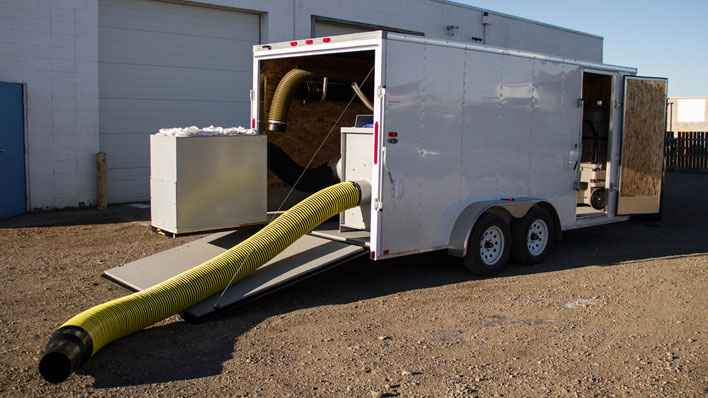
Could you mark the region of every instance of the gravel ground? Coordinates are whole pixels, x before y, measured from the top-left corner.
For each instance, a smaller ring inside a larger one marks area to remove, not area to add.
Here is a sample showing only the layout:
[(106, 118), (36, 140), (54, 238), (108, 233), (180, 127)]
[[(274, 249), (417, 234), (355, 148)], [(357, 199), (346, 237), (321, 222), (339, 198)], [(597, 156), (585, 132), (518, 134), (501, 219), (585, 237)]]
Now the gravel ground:
[(60, 385), (51, 385), (40, 378), (36, 367), (51, 333), (68, 318), (93, 305), (124, 295), (125, 291), (100, 278), (102, 270), (197, 239), (199, 235), (171, 239), (146, 231), (146, 212), (117, 205), (104, 212), (93, 209), (27, 215), (0, 223), (0, 279), (5, 284), (0, 292), (0, 396), (306, 396), (381, 397), (613, 397), (708, 397), (708, 175), (668, 174), (664, 218), (660, 223), (637, 220), (565, 233), (563, 241), (555, 245), (544, 262), (534, 268), (511, 265), (504, 274), (483, 280), (467, 274), (458, 259), (437, 252), (380, 262), (356, 260), (292, 286), (211, 321), (193, 326), (175, 317), (104, 347), (76, 374)]

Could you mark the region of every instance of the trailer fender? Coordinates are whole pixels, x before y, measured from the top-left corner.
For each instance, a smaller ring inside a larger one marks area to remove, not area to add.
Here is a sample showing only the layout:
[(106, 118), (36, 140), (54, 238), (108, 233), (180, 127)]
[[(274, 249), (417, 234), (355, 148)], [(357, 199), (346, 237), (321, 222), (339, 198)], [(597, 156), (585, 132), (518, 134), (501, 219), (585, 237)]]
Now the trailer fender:
[(475, 224), (481, 215), (487, 212), (491, 212), (499, 215), (503, 217), (510, 223), (513, 218), (521, 218), (525, 216), (531, 207), (540, 206), (548, 210), (552, 217), (554, 224), (555, 236), (560, 237), (560, 223), (557, 213), (551, 204), (541, 199), (535, 198), (516, 198), (512, 199), (506, 199), (476, 202), (469, 204), (459, 215), (451, 232), (449, 243), (448, 252), (451, 256), (464, 257), (467, 253), (469, 237)]

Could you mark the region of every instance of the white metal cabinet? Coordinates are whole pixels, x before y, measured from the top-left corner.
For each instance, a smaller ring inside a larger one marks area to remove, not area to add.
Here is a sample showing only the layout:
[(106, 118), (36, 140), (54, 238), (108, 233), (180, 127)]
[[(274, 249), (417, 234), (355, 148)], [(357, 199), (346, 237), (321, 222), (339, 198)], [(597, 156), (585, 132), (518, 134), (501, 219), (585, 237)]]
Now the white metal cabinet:
[[(342, 181), (370, 181), (372, 173), (372, 158), (371, 153), (373, 145), (373, 128), (353, 127), (341, 128), (342, 166)], [(341, 227), (363, 230), (368, 230), (370, 227), (370, 202), (344, 211), (340, 220)]]
[(150, 184), (151, 200), (151, 217), (153, 226), (172, 233), (183, 233), (237, 226), (262, 222), (266, 220), (266, 135), (243, 136), (177, 137), (151, 135), (151, 170)]

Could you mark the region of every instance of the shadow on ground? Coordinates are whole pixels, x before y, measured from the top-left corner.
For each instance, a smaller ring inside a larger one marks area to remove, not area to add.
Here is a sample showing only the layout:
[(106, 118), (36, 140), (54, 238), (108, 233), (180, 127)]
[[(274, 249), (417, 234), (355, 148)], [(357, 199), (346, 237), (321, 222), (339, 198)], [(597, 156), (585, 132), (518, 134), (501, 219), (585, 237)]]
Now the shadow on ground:
[[(102, 388), (193, 379), (221, 374), (222, 363), (232, 358), (235, 339), (267, 318), (305, 308), (349, 303), (417, 289), (424, 289), (476, 280), (463, 267), (460, 259), (447, 256), (445, 252), (434, 252), (377, 262), (357, 259), (278, 291), (210, 321), (196, 325), (179, 322), (153, 328), (116, 341), (100, 351), (81, 372), (95, 377), (95, 387)], [(495, 277), (502, 279), (510, 276), (559, 271), (590, 266), (615, 266), (624, 262), (637, 261), (660, 257), (677, 257), (708, 253), (708, 175), (668, 174), (663, 219), (660, 223), (644, 221), (639, 218), (627, 222), (565, 232), (562, 242), (556, 244), (543, 262), (535, 267), (524, 267), (512, 264), (505, 272)]]
[(0, 220), (0, 229), (5, 228), (15, 228), (60, 226), (106, 224), (129, 222), (139, 222), (148, 225), (150, 221), (150, 209), (148, 205), (143, 203), (138, 203), (134, 204), (121, 204), (111, 205), (106, 209), (88, 208), (59, 210), (28, 213), (13, 217), (8, 219)]

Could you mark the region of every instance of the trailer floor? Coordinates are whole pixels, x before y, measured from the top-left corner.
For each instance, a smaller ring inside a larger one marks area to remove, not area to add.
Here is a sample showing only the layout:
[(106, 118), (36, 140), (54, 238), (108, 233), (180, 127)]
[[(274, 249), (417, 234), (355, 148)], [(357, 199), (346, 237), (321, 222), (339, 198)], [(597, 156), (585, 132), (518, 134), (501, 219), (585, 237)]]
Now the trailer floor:
[(705, 397), (708, 386), (708, 205), (708, 175), (671, 174), (667, 175), (665, 215), (661, 224), (637, 220), (568, 232), (537, 267), (511, 266), (504, 274), (488, 279), (476, 279), (465, 272), (458, 259), (437, 252), (375, 263), (359, 258), (257, 300), (206, 323), (194, 325), (172, 317), (155, 326), (104, 347), (77, 373), (61, 385), (50, 385), (40, 378), (36, 365), (52, 332), (71, 316), (94, 305), (123, 295), (126, 291), (99, 277), (104, 270), (204, 237), (200, 235), (172, 239), (146, 231), (145, 218), (117, 216), (92, 210), (74, 210), (76, 217), (61, 217), (56, 213), (36, 214), (0, 222), (0, 309), (0, 396), (129, 396), (392, 397), (576, 397)]

